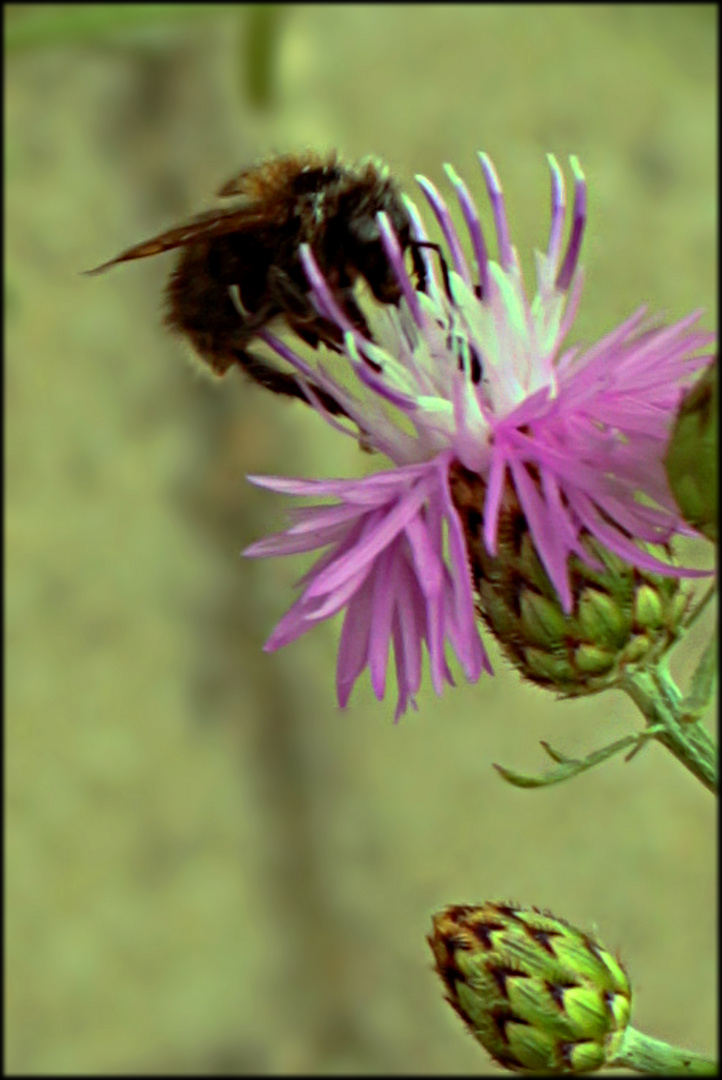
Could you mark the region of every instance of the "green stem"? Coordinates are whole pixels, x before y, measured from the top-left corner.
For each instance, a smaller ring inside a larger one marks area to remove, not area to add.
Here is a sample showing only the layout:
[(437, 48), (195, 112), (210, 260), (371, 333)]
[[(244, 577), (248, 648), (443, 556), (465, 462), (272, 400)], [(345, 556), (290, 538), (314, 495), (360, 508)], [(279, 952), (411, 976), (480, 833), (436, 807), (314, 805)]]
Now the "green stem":
[(619, 1049), (613, 1058), (607, 1061), (607, 1067), (615, 1067), (632, 1069), (638, 1072), (662, 1075), (697, 1076), (716, 1075), (718, 1071), (717, 1062), (700, 1054), (670, 1045), (662, 1041), (643, 1034), (629, 1026), (625, 1032)]
[(620, 686), (638, 706), (649, 726), (660, 727), (653, 737), (670, 750), (676, 758), (712, 792), (718, 791), (717, 756), (715, 743), (708, 731), (699, 723), (686, 721), (681, 695), (666, 671), (657, 668), (657, 672), (641, 671), (625, 675)]

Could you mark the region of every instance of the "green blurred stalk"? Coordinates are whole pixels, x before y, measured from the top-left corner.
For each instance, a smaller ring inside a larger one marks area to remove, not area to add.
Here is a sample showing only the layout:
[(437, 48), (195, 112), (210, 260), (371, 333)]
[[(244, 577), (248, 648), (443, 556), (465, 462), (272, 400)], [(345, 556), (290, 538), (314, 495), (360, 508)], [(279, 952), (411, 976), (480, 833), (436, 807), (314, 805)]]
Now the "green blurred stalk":
[(193, 17), (215, 15), (230, 10), (226, 4), (139, 4), (43, 5), (37, 7), (15, 4), (5, 6), (4, 32), (6, 53), (51, 45), (86, 42), (102, 38), (120, 31), (184, 20)]
[(243, 48), (242, 71), (244, 82), (244, 96), (251, 106), (261, 109), (269, 108), (273, 103), (275, 95), (276, 71), (276, 61), (282, 5), (274, 4), (253, 4), (248, 7), (246, 14), (247, 23)]

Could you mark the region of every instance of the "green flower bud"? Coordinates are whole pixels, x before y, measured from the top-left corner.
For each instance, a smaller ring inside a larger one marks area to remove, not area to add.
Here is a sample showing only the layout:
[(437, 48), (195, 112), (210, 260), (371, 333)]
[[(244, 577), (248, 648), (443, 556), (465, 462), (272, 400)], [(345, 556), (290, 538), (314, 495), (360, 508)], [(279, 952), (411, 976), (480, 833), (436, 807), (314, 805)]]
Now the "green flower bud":
[(480, 524), (485, 492), (484, 481), (457, 464), (451, 471), (451, 492), (462, 523), (476, 592), (478, 612), (497, 639), (506, 657), (531, 681), (566, 696), (585, 695), (615, 686), (628, 668), (655, 662), (677, 639), (688, 603), (678, 581), (627, 564), (588, 533), (581, 534), (581, 544), (603, 567), (596, 570), (575, 556), (569, 558), (569, 573), (573, 599), (572, 611), (565, 612), (536, 552), (513, 487), (507, 483), (500, 508), (497, 555), (491, 557), (485, 546)]
[(659, 629), (664, 624), (664, 608), (656, 591), (648, 586), (643, 585), (636, 591), (635, 600), (634, 618), (638, 625), (653, 630)]
[(631, 989), (623, 966), (594, 937), (547, 913), (504, 902), (486, 902), (478, 906), (451, 906), (433, 917), (433, 930), (428, 939), (449, 1002), (475, 1037), (499, 1064), (508, 1068), (545, 1074), (591, 1072), (613, 1060), (622, 1041), (631, 1013)]
[(699, 379), (684, 396), (672, 431), (665, 461), (668, 480), (676, 501), (686, 521), (702, 532), (707, 538), (716, 542), (718, 533), (717, 518), (718, 513), (717, 492), (717, 364), (716, 357)]

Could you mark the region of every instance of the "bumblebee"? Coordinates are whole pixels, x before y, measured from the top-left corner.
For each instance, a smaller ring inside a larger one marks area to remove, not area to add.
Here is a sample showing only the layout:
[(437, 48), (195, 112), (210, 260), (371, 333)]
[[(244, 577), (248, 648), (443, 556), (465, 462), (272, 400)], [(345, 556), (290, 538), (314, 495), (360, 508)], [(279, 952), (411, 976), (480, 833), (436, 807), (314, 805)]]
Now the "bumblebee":
[[(274, 321), (280, 318), (303, 340), (315, 349), (320, 341), (338, 350), (342, 339), (338, 326), (319, 315), (309, 299), (309, 288), (299, 254), (300, 244), (308, 243), (335, 299), (357, 329), (368, 331), (363, 315), (354, 297), (354, 286), (362, 278), (378, 302), (397, 305), (402, 292), (385, 252), (376, 215), (381, 210), (387, 214), (403, 252), (410, 250), (419, 288), (425, 280), (419, 247), (437, 247), (411, 239), (411, 224), (398, 187), (384, 166), (368, 158), (352, 166), (341, 164), (338, 155), (310, 153), (272, 157), (240, 172), (221, 187), (217, 196), (234, 204), (194, 216), (187, 222), (132, 247), (91, 271), (96, 274), (120, 263), (179, 249), (179, 255), (166, 287), (166, 326), (187, 338), (199, 356), (219, 375), (238, 364), (251, 379), (275, 393), (308, 400), (298, 379), (248, 350), (257, 336)], [(321, 389), (312, 387), (329, 411), (342, 414), (343, 408)]]

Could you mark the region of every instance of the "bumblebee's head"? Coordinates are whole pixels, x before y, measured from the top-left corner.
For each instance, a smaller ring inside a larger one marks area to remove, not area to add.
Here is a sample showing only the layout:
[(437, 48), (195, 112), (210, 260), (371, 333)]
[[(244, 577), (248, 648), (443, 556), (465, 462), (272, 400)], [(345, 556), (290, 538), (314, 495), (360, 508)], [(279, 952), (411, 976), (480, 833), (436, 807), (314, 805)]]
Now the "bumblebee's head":
[(346, 245), (344, 256), (349, 266), (353, 267), (367, 282), (375, 298), (383, 303), (397, 303), (402, 294), (383, 244), (377, 215), (381, 210), (387, 214), (403, 252), (410, 246), (410, 221), (399, 193), (389, 180), (378, 184), (372, 192), (368, 192), (354, 212), (349, 214), (346, 220)]

